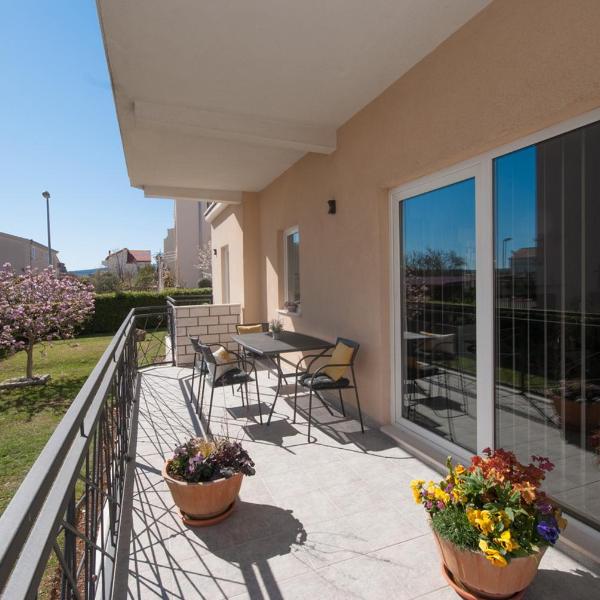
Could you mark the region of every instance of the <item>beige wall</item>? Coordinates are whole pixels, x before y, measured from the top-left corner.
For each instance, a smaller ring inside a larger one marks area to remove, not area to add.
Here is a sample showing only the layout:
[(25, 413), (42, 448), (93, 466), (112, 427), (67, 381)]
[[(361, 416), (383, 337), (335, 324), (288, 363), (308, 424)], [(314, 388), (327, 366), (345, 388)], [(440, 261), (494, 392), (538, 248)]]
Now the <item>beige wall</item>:
[[(272, 318), (281, 304), (282, 233), (288, 226), (299, 225), (302, 316), (285, 317), (285, 327), (334, 339), (338, 335), (357, 339), (362, 345), (359, 357), (358, 380), (365, 411), (381, 423), (390, 421), (389, 362), (389, 290), (388, 189), (436, 171), (550, 125), (600, 106), (600, 2), (593, 0), (496, 0), (338, 130), (338, 149), (328, 157), (309, 153), (253, 199), (258, 227), (256, 259), (260, 284), (260, 318)], [(241, 207), (224, 213), (214, 224), (213, 237), (238, 249), (244, 221), (234, 215), (243, 211)], [(336, 198), (338, 213), (334, 216), (327, 215), (327, 201)], [(240, 254), (230, 252), (232, 265)], [(254, 281), (246, 281), (245, 289), (252, 289)], [(244, 301), (243, 289), (235, 300)]]
[(210, 227), (203, 218), (207, 202), (187, 199), (175, 199), (175, 241), (176, 259), (175, 274), (176, 282), (179, 287), (196, 287), (201, 276), (198, 267), (198, 249), (210, 241)]
[(247, 322), (258, 320), (260, 313), (260, 286), (258, 262), (259, 239), (258, 235), (259, 217), (259, 205), (257, 194), (244, 192), (242, 204), (231, 205), (215, 218), (212, 224), (213, 272), (213, 290), (215, 303), (223, 303), (222, 276), (221, 268), (223, 247), (228, 246), (229, 253), (230, 303), (241, 303), (243, 312), (242, 319)]

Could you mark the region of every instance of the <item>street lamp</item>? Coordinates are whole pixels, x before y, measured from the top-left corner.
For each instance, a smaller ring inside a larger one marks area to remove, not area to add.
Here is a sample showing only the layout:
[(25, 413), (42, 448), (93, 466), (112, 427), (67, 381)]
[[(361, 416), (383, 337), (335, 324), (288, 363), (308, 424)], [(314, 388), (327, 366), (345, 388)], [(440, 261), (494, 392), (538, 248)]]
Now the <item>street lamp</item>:
[(49, 204), (50, 194), (48, 191), (44, 191), (42, 194), (46, 201), (47, 207), (47, 225), (48, 247), (48, 263), (52, 268), (52, 253), (51, 246), (50, 223), (50, 217)]
[(512, 241), (513, 237), (507, 237), (502, 240), (502, 267), (506, 269), (506, 250), (507, 242)]

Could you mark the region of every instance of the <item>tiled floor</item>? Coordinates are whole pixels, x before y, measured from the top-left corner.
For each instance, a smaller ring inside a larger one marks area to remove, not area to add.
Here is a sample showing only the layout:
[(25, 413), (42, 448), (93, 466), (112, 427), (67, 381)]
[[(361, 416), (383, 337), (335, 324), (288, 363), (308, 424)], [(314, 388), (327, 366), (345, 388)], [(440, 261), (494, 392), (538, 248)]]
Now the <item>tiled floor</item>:
[[(203, 431), (188, 402), (191, 370), (172, 367), (146, 369), (141, 380), (138, 436), (127, 598), (162, 599), (228, 598), (277, 599), (309, 598), (314, 600), (372, 598), (445, 600), (455, 597), (440, 575), (438, 558), (422, 509), (412, 502), (408, 484), (412, 478), (438, 477), (435, 472), (401, 449), (375, 428), (362, 435), (357, 422), (319, 409), (313, 412), (320, 424), (312, 430), (317, 443), (307, 444), (305, 418), (292, 425), (289, 401), (280, 398), (271, 426), (259, 425), (255, 394), (249, 412), (241, 406), (241, 397), (216, 391), (212, 431), (242, 439), (256, 463), (257, 475), (244, 480), (240, 500), (231, 518), (215, 527), (194, 529), (182, 526), (159, 471), (172, 448), (187, 437)], [(600, 577), (553, 549), (546, 554), (538, 576), (527, 597), (532, 600), (591, 598), (600, 597)], [(272, 402), (274, 381), (261, 372), (261, 395), (265, 412)]]

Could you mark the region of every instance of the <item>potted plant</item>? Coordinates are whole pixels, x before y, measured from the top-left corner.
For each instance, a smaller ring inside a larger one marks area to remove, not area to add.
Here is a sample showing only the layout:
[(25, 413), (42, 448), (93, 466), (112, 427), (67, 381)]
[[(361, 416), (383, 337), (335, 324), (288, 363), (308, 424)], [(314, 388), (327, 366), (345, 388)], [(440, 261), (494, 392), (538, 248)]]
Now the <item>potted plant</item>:
[(585, 414), (585, 426), (586, 430), (594, 429), (600, 426), (600, 385), (593, 383), (583, 383), (578, 379), (560, 381), (559, 386), (548, 390), (548, 394), (554, 405), (555, 410), (564, 426), (569, 429), (581, 430), (583, 423), (583, 414)]
[(284, 304), (284, 309), (288, 311), (290, 313), (297, 313), (298, 311), (299, 306), (300, 302), (298, 301), (286, 301)]
[(473, 599), (484, 597), (497, 599), (519, 597), (535, 577), (540, 561), (547, 546), (555, 544), (566, 523), (558, 508), (554, 506), (540, 489), (541, 482), (553, 466), (546, 458), (534, 456), (530, 465), (520, 464), (513, 453), (500, 449), (493, 451), (485, 448), (482, 456), (473, 456), (470, 467), (456, 466), (448, 459), (448, 475), (438, 483), (413, 480), (411, 486), (415, 501), (423, 505), (428, 514), (443, 564), (443, 572), (450, 585), (462, 598)]
[(193, 526), (202, 526), (215, 524), (225, 519), (232, 511), (241, 486), (244, 474), (250, 476), (255, 474), (254, 463), (239, 442), (233, 442), (226, 438), (210, 441), (200, 438), (193, 438), (174, 449), (173, 457), (165, 462), (162, 473), (175, 503), (178, 507), (184, 523)]
[(280, 335), (283, 331), (283, 325), (281, 321), (277, 319), (273, 319), (270, 323), (269, 328), (271, 332), (273, 339), (279, 339)]

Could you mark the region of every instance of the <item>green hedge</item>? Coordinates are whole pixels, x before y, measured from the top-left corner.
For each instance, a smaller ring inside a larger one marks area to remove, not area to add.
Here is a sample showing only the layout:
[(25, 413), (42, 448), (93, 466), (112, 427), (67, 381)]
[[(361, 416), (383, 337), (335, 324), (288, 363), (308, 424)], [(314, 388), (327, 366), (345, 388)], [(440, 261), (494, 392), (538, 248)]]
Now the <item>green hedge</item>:
[(115, 333), (118, 329), (131, 309), (136, 307), (151, 306), (164, 306), (166, 302), (166, 297), (171, 296), (197, 294), (212, 294), (212, 290), (208, 288), (196, 288), (192, 289), (172, 288), (163, 292), (141, 291), (116, 292), (95, 294), (95, 313), (82, 330), (81, 335), (86, 335), (98, 333)]

